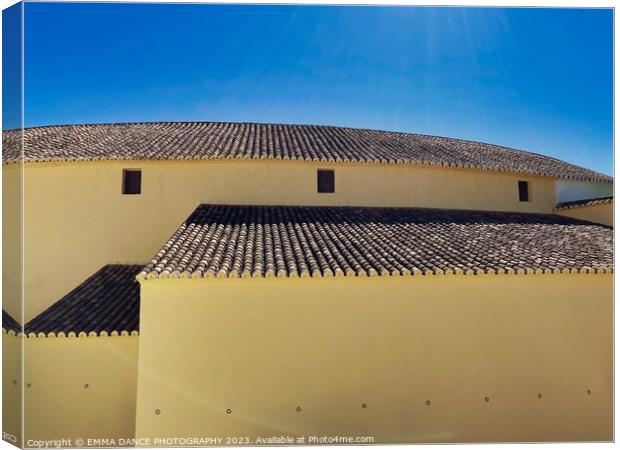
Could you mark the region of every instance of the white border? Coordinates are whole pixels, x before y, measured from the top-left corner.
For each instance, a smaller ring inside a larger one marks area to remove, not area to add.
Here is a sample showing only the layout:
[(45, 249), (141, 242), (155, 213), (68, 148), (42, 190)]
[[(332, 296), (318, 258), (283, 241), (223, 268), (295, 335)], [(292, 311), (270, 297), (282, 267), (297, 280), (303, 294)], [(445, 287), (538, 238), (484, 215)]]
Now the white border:
[[(327, 0), (300, 1), (290, 0), (256, 0), (245, 2), (230, 0), (210, 0), (194, 1), (172, 0), (165, 2), (156, 2), (145, 0), (133, 0), (132, 3), (193, 3), (216, 4), (289, 4), (338, 5), (376, 5), (387, 6), (392, 5), (415, 6), (467, 6), (490, 7), (541, 7), (564, 8), (616, 8), (618, 1), (607, 1), (593, 0), (586, 2), (582, 0), (547, 0), (540, 2), (530, 1), (470, 0), (451, 1), (447, 0), (440, 1), (432, 0), (421, 1), (405, 0), (376, 1), (344, 0), (333, 1)], [(573, 448), (587, 448), (606, 449), (615, 447), (615, 444), (571, 443), (569, 444), (536, 444), (536, 449), (558, 448), (563, 445), (569, 445)], [(508, 449), (517, 450), (531, 448), (532, 444), (456, 444), (469, 448), (475, 448), (492, 445), (494, 449)], [(616, 86), (619, 78), (616, 64), (617, 58), (618, 36), (614, 31), (614, 86)], [(0, 0), (0, 5), (3, 10), (17, 2), (10, 0)], [(614, 88), (614, 131), (618, 125), (618, 119), (615, 113), (617, 92)], [(0, 450), (16, 448), (6, 442), (1, 441)], [(429, 448), (435, 445), (415, 445), (403, 444), (407, 447), (418, 448)], [(373, 445), (372, 449), (388, 449), (390, 445)], [(342, 446), (313, 446), (313, 448), (346, 448)], [(615, 214), (615, 223), (620, 224), (620, 214), (616, 209)], [(617, 430), (620, 422), (616, 414), (613, 419)], [(614, 371), (614, 386), (617, 386), (618, 372)], [(614, 344), (614, 362), (616, 359), (618, 348)], [(24, 111), (23, 106), (23, 94), (24, 90), (22, 85), (22, 124)], [(617, 323), (617, 311), (614, 307), (614, 323)], [(614, 239), (618, 239), (618, 230), (617, 227), (614, 231)], [(616, 136), (614, 132), (614, 157), (616, 145)], [(66, 2), (81, 3), (75, 0), (62, 0)], [(614, 163), (614, 179), (618, 175)], [(113, 3), (127, 3), (113, 0), (106, 2)], [(259, 449), (265, 447), (243, 447), (251, 449)], [(361, 446), (349, 446), (348, 448), (361, 448)], [(22, 59), (23, 57), (23, 33), (22, 35)], [(618, 192), (614, 192), (614, 196), (617, 198)], [(0, 220), (0, 232), (3, 227)], [(0, 271), (2, 268), (2, 263), (0, 259)], [(614, 292), (614, 303), (617, 297)], [(614, 400), (618, 398), (616, 393), (615, 392)], [(22, 68), (22, 84), (23, 82), (23, 66)], [(616, 24), (614, 15), (614, 30)]]

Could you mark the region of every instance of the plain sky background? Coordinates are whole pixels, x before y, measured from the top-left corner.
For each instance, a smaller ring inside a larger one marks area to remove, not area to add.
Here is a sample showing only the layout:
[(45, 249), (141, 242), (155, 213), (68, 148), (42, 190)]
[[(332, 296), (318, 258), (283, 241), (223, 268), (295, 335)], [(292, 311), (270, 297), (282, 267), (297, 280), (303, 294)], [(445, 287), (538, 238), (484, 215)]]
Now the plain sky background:
[[(143, 121), (239, 121), (324, 124), (426, 133), (483, 141), (543, 153), (612, 175), (613, 147), (613, 14), (611, 9), (547, 9), (382, 7), (100, 4), (27, 3), (25, 7), (25, 126), (56, 124)], [(15, 128), (20, 123), (6, 123), (4, 128)]]

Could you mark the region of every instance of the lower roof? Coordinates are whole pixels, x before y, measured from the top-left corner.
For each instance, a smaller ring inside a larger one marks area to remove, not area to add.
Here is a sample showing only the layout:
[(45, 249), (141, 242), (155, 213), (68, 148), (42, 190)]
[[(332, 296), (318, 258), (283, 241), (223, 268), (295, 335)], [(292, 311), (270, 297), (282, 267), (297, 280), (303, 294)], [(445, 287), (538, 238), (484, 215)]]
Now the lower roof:
[[(613, 230), (609, 227), (555, 215), (407, 208), (257, 206), (205, 205), (198, 207), (147, 265), (106, 265), (57, 302), (26, 324), (24, 330), (27, 336), (69, 336), (138, 334), (139, 328), (140, 293), (136, 278), (173, 277), (221, 277), (370, 276), (377, 275), (398, 276), (416, 274), (447, 274), (589, 272), (611, 272), (613, 265)], [(19, 323), (3, 310), (3, 330), (17, 334), (22, 331)]]
[(266, 206), (214, 205), (203, 204), (196, 209), (140, 273), (139, 278), (192, 277), (220, 277), (358, 276), (460, 273), (595, 272), (611, 272), (613, 265), (613, 232), (611, 228), (558, 215), (413, 208)]
[(139, 329), (139, 285), (134, 278), (143, 266), (139, 265), (106, 265), (87, 279), (76, 288), (25, 325), (25, 334), (31, 336), (78, 335), (109, 335), (138, 333)]
[(600, 197), (578, 200), (558, 203), (555, 210), (570, 209), (577, 208), (588, 207), (605, 204), (613, 203), (613, 195), (609, 196)]
[(2, 328), (6, 333), (12, 332), (18, 334), (22, 332), (22, 326), (7, 312), (3, 308), (2, 313)]

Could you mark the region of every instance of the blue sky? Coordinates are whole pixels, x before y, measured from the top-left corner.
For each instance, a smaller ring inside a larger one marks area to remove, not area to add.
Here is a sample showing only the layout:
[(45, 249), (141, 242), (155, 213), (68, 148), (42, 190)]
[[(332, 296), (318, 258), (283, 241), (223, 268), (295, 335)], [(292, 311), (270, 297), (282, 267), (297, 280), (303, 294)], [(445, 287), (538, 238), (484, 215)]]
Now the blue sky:
[(552, 9), (266, 6), (26, 3), (25, 23), (25, 125), (139, 121), (243, 121), (326, 124), (428, 133), (491, 142), (546, 154), (611, 174), (613, 157), (613, 15), (610, 9)]

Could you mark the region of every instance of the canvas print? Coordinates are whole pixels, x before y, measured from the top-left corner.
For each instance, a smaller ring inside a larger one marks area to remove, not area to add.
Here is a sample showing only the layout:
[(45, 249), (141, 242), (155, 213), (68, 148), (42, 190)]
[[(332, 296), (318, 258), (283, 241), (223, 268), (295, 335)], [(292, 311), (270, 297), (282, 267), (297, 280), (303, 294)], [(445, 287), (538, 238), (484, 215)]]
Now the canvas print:
[(613, 441), (613, 10), (609, 8), (483, 8), (465, 7), (21, 2), (3, 10), (2, 255), (3, 440), (20, 448), (66, 448), (349, 444), (382, 444)]

